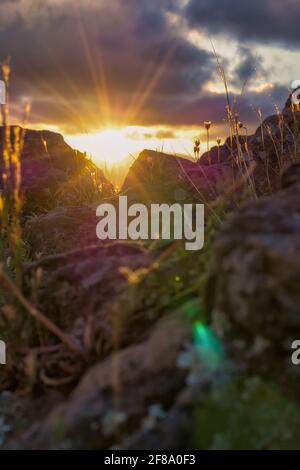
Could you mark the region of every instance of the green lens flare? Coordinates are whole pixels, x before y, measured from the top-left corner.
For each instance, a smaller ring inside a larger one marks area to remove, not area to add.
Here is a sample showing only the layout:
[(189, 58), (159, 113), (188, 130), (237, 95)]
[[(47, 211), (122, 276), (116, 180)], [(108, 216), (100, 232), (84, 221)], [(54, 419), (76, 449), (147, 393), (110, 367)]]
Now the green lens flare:
[(199, 321), (194, 324), (193, 331), (193, 335), (195, 347), (201, 359), (208, 368), (212, 370), (219, 368), (224, 361), (225, 357), (224, 351), (221, 342), (212, 330), (212, 329)]

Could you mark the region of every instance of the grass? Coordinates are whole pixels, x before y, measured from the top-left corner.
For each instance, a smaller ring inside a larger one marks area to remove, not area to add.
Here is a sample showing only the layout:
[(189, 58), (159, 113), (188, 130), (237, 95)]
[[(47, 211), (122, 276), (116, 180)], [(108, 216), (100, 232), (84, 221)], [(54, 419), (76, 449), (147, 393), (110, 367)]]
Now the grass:
[[(0, 324), (1, 338), (7, 342), (8, 358), (8, 365), (0, 380), (0, 389), (5, 389), (10, 378), (14, 377), (13, 383), (17, 380), (25, 381), (28, 374), (28, 357), (20, 351), (25, 348), (34, 346), (40, 348), (49, 345), (49, 331), (52, 336), (51, 346), (54, 336), (74, 354), (81, 356), (83, 352), (75, 341), (63, 332), (54, 322), (43, 314), (33, 302), (38, 303), (38, 273), (29, 280), (31, 294), (28, 293), (28, 286), (23, 285), (23, 267), (27, 257), (26, 245), (22, 238), (22, 223), (24, 219), (22, 211), (25, 199), (22, 193), (21, 180), (21, 158), (25, 137), (26, 119), (22, 127), (9, 125), (9, 99), (7, 103), (1, 106), (2, 122), (2, 147), (0, 165), (1, 169), (0, 200)], [(89, 161), (78, 162), (78, 170), (70, 179), (49, 201), (46, 207), (57, 206), (62, 202), (77, 205), (98, 201), (106, 195), (108, 188), (98, 182), (97, 168)], [(9, 62), (5, 62), (2, 66), (2, 75), (6, 85), (8, 99), (10, 72)], [(38, 214), (32, 214), (31, 219)]]
[[(12, 132), (8, 123), (9, 113), (8, 104), (2, 106), (2, 142), (2, 146), (1, 177), (2, 189), (0, 195), (0, 244), (2, 257), (1, 261), (12, 271), (18, 285), (21, 286), (22, 270), (22, 262), (24, 254), (24, 246), (22, 240), (22, 233), (20, 220), (22, 207), (21, 180), (21, 156), (25, 133), (18, 127), (14, 127)], [(3, 79), (6, 85), (7, 93), (9, 89), (10, 68), (8, 63), (2, 64), (2, 71)]]
[[(205, 201), (201, 189), (190, 180), (199, 201), (204, 202), (206, 207), (205, 251), (195, 253), (186, 251), (180, 241), (144, 243), (143, 247), (148, 254), (153, 255), (153, 261), (149, 267), (136, 270), (124, 266), (119, 270), (127, 283), (110, 306), (111, 330), (103, 324), (96, 332), (92, 313), (84, 317), (84, 340), (81, 346), (72, 335), (66, 333), (70, 316), (73, 323), (82, 312), (70, 312), (71, 294), (78, 295), (62, 283), (56, 288), (60, 304), (53, 314), (50, 307), (46, 315), (41, 304), (47, 305), (53, 298), (44, 287), (44, 274), (40, 268), (24, 277), (24, 261), (28, 261), (25, 242), (22, 237), (24, 198), (21, 187), (21, 158), (25, 134), (19, 127), (9, 128), (9, 106), (2, 107), (3, 143), (1, 159), (2, 177), (0, 200), (0, 246), (1, 252), (0, 281), (0, 325), (1, 337), (9, 346), (8, 366), (0, 379), (0, 390), (15, 389), (32, 392), (50, 387), (74, 386), (88, 366), (132, 343), (141, 341), (148, 333), (151, 326), (167, 312), (184, 311), (193, 324), (198, 321), (210, 323), (209, 312), (205, 311), (205, 300), (208, 295), (210, 270), (214, 262), (213, 253), (214, 240), (228, 215), (246, 200), (255, 199), (260, 196), (255, 179), (256, 164), (252, 162), (249, 135), (241, 144), (242, 130), (246, 128), (239, 119), (236, 103), (231, 100), (225, 72), (218, 57), (216, 56), (219, 72), (226, 91), (231, 163), (236, 170), (224, 194), (216, 194), (215, 201)], [(258, 382), (245, 381), (232, 383), (221, 389), (221, 394), (213, 392), (194, 414), (193, 446), (207, 448), (267, 448), (291, 446), (295, 440), (284, 437), (290, 424), (293, 430), (300, 422), (292, 404), (286, 403), (280, 392), (271, 385)], [(258, 112), (261, 137), (259, 151), (263, 153), (264, 179), (266, 183), (265, 195), (274, 192), (273, 174), (279, 175), (285, 165), (292, 161), (299, 161), (299, 127), (297, 110), (292, 111), (291, 122), (287, 122), (277, 108), (277, 135), (263, 119), (262, 112)], [(100, 184), (96, 167), (87, 159), (78, 163), (78, 169), (64, 184), (29, 216), (32, 221), (39, 216), (40, 211), (61, 205), (86, 205), (111, 196), (111, 190)], [(147, 176), (155, 187), (164, 186), (164, 171), (160, 161), (150, 160)], [(114, 395), (116, 407), (121, 391), (117, 361), (113, 371)], [(8, 89), (10, 71), (8, 63), (1, 69)], [(284, 424), (282, 433), (271, 410), (277, 410)], [(271, 430), (271, 440), (265, 441), (262, 434), (263, 426)], [(233, 408), (245, 394), (249, 397), (240, 403), (232, 414)], [(241, 435), (235, 431), (244, 427), (246, 431)], [(287, 146), (287, 136), (291, 136), (291, 144)], [(218, 143), (218, 155), (220, 158), (220, 147)], [(251, 410), (256, 410), (253, 418)]]
[(286, 399), (279, 387), (273, 383), (265, 381), (257, 377), (241, 378), (229, 381), (225, 384), (215, 388), (209, 396), (195, 409), (192, 436), (189, 448), (198, 449), (225, 450), (294, 450), (300, 448), (299, 428), (300, 420), (300, 413), (297, 404)]

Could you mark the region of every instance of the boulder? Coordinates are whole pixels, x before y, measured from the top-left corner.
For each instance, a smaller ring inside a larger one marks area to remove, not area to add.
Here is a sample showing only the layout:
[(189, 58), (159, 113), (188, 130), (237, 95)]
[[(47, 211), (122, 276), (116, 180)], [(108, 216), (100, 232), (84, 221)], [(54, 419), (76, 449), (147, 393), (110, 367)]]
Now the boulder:
[[(115, 242), (92, 245), (68, 252), (45, 257), (33, 263), (27, 264), (24, 276), (24, 287), (29, 296), (34, 284), (35, 302), (39, 309), (64, 330), (74, 335), (83, 346), (84, 343), (91, 356), (90, 361), (96, 360), (109, 354), (113, 349), (114, 340), (113, 331), (117, 323), (120, 344), (127, 345), (138, 339), (142, 338), (146, 327), (152, 324), (160, 313), (147, 312), (142, 309), (147, 299), (144, 298), (144, 292), (139, 293), (139, 276), (143, 277), (148, 271), (155, 259), (154, 254), (144, 249), (139, 244)], [(34, 347), (40, 346), (40, 337), (36, 335), (36, 328), (27, 329), (28, 335), (24, 338), (20, 338), (18, 345), (20, 347), (30, 344)], [(44, 337), (44, 344), (52, 344), (55, 338), (45, 330)]]
[(182, 203), (194, 200), (201, 201), (210, 201), (223, 191), (229, 181), (232, 181), (232, 169), (230, 164), (216, 164), (208, 167), (184, 158), (149, 150), (144, 150), (131, 167), (125, 180), (121, 191), (132, 200), (148, 203), (161, 202), (178, 202)]
[(217, 146), (212, 147), (209, 153), (205, 152), (200, 159), (198, 164), (206, 166), (213, 164), (214, 165), (222, 163), (232, 163), (235, 161), (232, 157), (236, 154), (238, 146), (238, 141), (240, 146), (241, 151), (245, 154), (247, 150), (246, 145), (248, 140), (246, 136), (241, 135), (239, 138), (233, 137), (232, 140), (228, 137), (223, 145), (221, 145), (219, 152)]
[[(51, 208), (63, 204), (73, 204), (80, 201), (91, 202), (102, 195), (111, 196), (114, 192), (113, 187), (104, 175), (102, 171), (98, 168), (82, 153), (73, 149), (66, 143), (61, 135), (48, 131), (42, 131), (26, 130), (23, 148), (21, 155), (21, 177), (24, 200), (23, 214), (27, 214)], [(3, 129), (0, 128), (0, 154), (3, 144)], [(14, 126), (11, 126), (11, 140), (14, 141)]]
[(191, 337), (191, 329), (189, 324), (177, 315), (170, 315), (159, 322), (145, 341), (118, 352), (96, 365), (87, 372), (68, 400), (56, 407), (44, 421), (34, 424), (29, 431), (9, 444), (9, 448), (43, 449), (106, 449), (121, 442), (132, 431), (137, 428), (142, 419), (147, 417), (150, 405), (160, 404), (161, 408), (169, 409), (179, 391), (184, 387), (186, 371), (177, 368), (177, 358), (184, 345)]
[(282, 111), (278, 109), (276, 114), (267, 117), (257, 129), (253, 136), (249, 137), (249, 146), (256, 161), (268, 162), (270, 164), (269, 169), (271, 178), (273, 172), (282, 169), (283, 164), (289, 164), (299, 158), (299, 147), (296, 143), (299, 138), (300, 118), (300, 111), (292, 106), (290, 95)]
[(227, 330), (233, 329), (230, 338), (230, 344), (243, 347), (237, 351), (239, 361), (243, 357), (246, 362), (256, 357), (255, 372), (261, 369), (266, 373), (276, 370), (276, 379), (286, 375), (291, 366), (291, 342), (300, 337), (300, 292), (299, 288), (300, 266), (300, 164), (294, 164), (282, 174), (282, 189), (271, 197), (266, 197), (246, 204), (231, 217), (217, 237), (214, 247), (214, 268), (207, 286), (206, 309), (211, 312), (223, 312), (230, 326)]
[(100, 243), (96, 235), (96, 227), (98, 219), (96, 217), (96, 209), (96, 205), (56, 207), (43, 215), (30, 217), (26, 222), (24, 228), (24, 237), (30, 248), (30, 252), (34, 258), (74, 250), (92, 244)]

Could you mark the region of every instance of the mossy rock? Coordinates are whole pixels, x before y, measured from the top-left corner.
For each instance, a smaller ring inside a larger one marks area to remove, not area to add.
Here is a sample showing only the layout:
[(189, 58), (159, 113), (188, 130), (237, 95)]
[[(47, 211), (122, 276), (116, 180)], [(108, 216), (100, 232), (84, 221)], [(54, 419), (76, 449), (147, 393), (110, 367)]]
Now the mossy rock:
[(195, 410), (194, 417), (191, 447), (199, 449), (232, 450), (273, 450), (300, 449), (300, 437), (299, 433), (300, 419), (300, 410), (297, 404), (287, 399), (276, 385), (263, 381), (259, 378), (254, 377), (246, 380), (239, 379), (231, 382), (216, 390)]

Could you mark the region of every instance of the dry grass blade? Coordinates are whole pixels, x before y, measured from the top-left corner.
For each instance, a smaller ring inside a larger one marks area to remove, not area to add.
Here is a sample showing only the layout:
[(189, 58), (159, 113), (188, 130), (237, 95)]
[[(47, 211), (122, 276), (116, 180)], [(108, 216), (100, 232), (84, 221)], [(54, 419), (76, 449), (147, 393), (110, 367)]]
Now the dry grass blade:
[(214, 201), (209, 205), (212, 207), (218, 207), (218, 205), (225, 202), (225, 201), (230, 199), (232, 195), (236, 193), (243, 188), (248, 181), (250, 176), (253, 175), (254, 172), (257, 166), (256, 162), (251, 162), (251, 163), (247, 169), (247, 174), (243, 174), (239, 179), (232, 184), (226, 192), (222, 194)]
[(4, 284), (12, 293), (29, 314), (50, 331), (57, 337), (75, 354), (80, 355), (84, 355), (84, 351), (82, 347), (71, 337), (67, 335), (49, 319), (43, 314), (26, 299), (18, 288), (4, 271), (2, 266), (0, 264), (0, 283)]
[(75, 378), (74, 376), (59, 378), (54, 378), (48, 377), (43, 369), (40, 372), (40, 378), (41, 380), (46, 386), (51, 387), (55, 387), (67, 385), (73, 382)]

